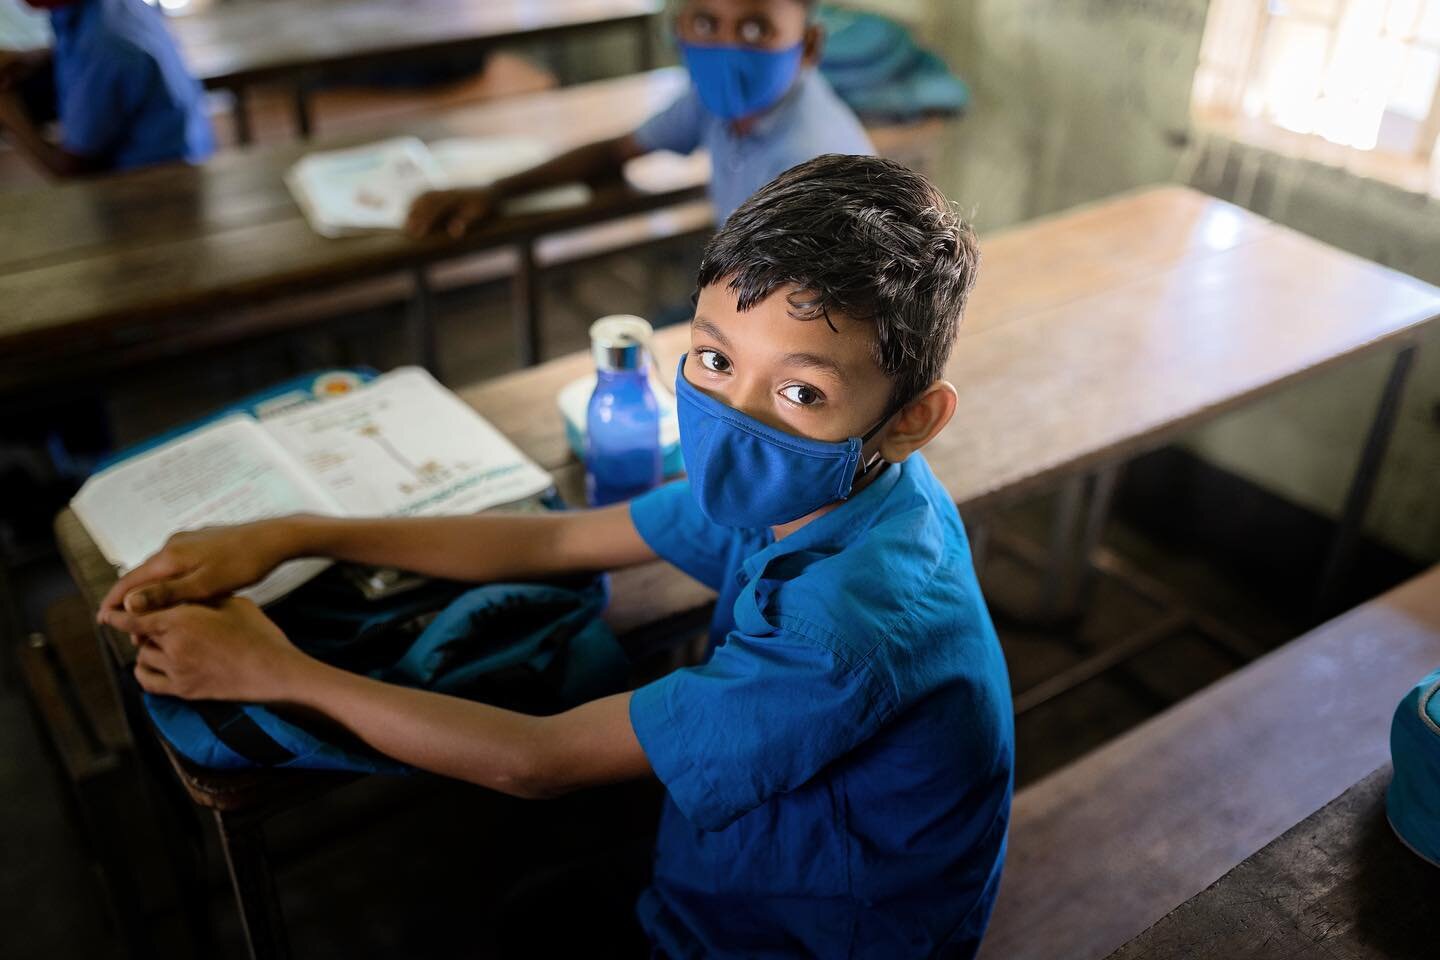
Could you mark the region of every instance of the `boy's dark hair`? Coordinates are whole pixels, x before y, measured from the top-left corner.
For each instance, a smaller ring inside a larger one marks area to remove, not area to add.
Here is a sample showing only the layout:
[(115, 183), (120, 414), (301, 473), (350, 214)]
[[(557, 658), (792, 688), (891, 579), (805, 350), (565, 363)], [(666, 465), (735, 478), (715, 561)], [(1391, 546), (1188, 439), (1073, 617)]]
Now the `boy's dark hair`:
[(699, 270), (699, 289), (722, 281), (737, 295), (739, 310), (747, 311), (785, 285), (798, 288), (789, 297), (792, 316), (804, 320), (823, 318), (834, 328), (830, 311), (874, 323), (876, 364), (894, 382), (888, 414), (897, 410), (942, 376), (980, 261), (975, 234), (932, 183), (900, 164), (876, 157), (827, 154), (790, 168), (740, 205), (706, 247)]

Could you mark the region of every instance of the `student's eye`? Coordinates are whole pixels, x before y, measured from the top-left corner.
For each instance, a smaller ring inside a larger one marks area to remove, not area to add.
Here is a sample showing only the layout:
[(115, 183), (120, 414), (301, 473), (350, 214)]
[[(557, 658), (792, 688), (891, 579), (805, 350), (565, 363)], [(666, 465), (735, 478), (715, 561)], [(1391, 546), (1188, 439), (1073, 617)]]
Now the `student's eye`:
[(731, 364), (728, 358), (717, 351), (710, 349), (697, 350), (698, 359), (704, 368), (716, 373), (728, 373), (731, 369)]
[(689, 21), (689, 28), (692, 35), (696, 38), (710, 38), (715, 32), (715, 19), (707, 14), (698, 14), (691, 17)]
[(763, 43), (767, 38), (769, 31), (768, 26), (765, 22), (755, 19), (748, 19), (740, 23), (737, 33), (741, 42), (751, 45), (757, 45)]
[(791, 384), (781, 389), (780, 394), (794, 404), (801, 406), (813, 406), (823, 402), (825, 396), (816, 389), (806, 384)]

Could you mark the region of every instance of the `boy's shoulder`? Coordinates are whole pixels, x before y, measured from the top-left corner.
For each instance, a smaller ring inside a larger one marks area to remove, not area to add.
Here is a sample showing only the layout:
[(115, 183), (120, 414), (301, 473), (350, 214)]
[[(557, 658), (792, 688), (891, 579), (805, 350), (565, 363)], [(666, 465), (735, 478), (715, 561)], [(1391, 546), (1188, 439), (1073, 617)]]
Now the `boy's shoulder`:
[(799, 550), (771, 561), (747, 562), (745, 573), (759, 580), (774, 578), (765, 593), (764, 616), (772, 625), (824, 644), (851, 666), (897, 658), (912, 660), (948, 659), (969, 643), (989, 643), (994, 635), (975, 576), (965, 532), (956, 508), (920, 453), (894, 465), (857, 497), (853, 512), (843, 508), (815, 522), (833, 518), (832, 527)]

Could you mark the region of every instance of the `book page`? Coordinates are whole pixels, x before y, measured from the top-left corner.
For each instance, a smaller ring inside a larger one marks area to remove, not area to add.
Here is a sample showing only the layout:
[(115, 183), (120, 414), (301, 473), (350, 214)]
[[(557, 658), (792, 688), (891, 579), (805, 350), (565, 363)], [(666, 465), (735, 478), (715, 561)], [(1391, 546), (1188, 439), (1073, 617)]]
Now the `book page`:
[(399, 229), (403, 225), (412, 200), (422, 192), (443, 187), (447, 180), (424, 144), (414, 137), (402, 137), (350, 149), (309, 154), (293, 166), (286, 176), (286, 183), (316, 232), (327, 237), (368, 230)]
[[(87, 479), (71, 505), (107, 559), (125, 573), (155, 553), (172, 533), (207, 526), (246, 522), (298, 512), (337, 513), (337, 506), (321, 486), (299, 469), (251, 417), (236, 414), (115, 465)], [(286, 565), (244, 594), (262, 603), (279, 596), (325, 567), (325, 561), (301, 561)]]
[(347, 516), (453, 515), (471, 513), (538, 495), (551, 485), (551, 478), (477, 413), (421, 369), (410, 367), (391, 371), (352, 394), (267, 419), (263, 426), (326, 490)]

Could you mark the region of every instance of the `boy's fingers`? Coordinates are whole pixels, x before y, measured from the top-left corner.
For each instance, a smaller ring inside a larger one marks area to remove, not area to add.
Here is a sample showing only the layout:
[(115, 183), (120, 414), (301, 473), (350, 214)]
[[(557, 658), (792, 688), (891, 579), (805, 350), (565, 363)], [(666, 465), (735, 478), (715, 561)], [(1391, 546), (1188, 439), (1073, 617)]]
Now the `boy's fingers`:
[(200, 601), (210, 599), (212, 592), (201, 575), (196, 571), (177, 578), (160, 580), (132, 591), (123, 597), (123, 607), (130, 612), (138, 614), (163, 609), (187, 601)]
[(144, 636), (153, 642), (163, 634), (168, 621), (167, 610), (148, 614), (136, 614), (122, 609), (102, 611), (103, 622), (113, 628), (137, 636)]
[(139, 684), (146, 692), (165, 695), (171, 692), (171, 687), (169, 679), (164, 673), (147, 666), (137, 661), (134, 670), (134, 674)]
[(422, 237), (430, 233), (450, 207), (450, 202), (446, 194), (435, 192), (429, 192), (421, 195), (412, 202), (406, 221), (406, 231), (413, 237)]
[(126, 595), (136, 588), (153, 580), (174, 576), (182, 572), (177, 563), (162, 554), (156, 554), (120, 578), (107, 593), (101, 604), (102, 609), (121, 609)]

